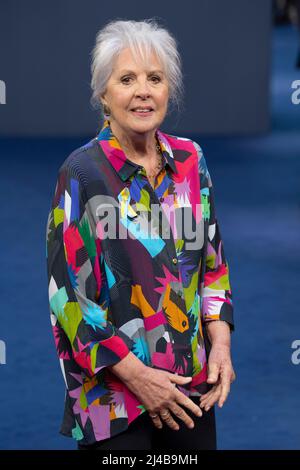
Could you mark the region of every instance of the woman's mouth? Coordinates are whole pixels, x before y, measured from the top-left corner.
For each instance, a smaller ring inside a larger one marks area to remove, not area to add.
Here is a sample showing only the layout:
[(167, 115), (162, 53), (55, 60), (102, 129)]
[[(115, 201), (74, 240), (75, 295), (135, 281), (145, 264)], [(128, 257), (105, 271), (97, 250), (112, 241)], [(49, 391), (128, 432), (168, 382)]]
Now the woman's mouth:
[(131, 110), (132, 113), (137, 116), (146, 117), (152, 115), (154, 111), (153, 108), (135, 108)]

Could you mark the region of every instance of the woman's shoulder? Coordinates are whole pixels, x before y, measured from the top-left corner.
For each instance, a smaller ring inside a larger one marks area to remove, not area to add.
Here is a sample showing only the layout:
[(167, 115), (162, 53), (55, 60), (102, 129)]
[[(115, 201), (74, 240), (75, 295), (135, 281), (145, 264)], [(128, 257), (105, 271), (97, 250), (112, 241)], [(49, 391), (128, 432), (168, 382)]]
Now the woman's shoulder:
[(199, 143), (199, 142), (187, 137), (175, 134), (168, 133), (160, 130), (160, 134), (163, 138), (167, 139), (171, 146), (173, 144), (176, 149), (177, 144), (183, 147), (185, 146), (189, 147), (193, 146), (196, 150), (198, 154), (202, 156), (203, 154), (202, 146)]
[(78, 180), (81, 181), (83, 176), (89, 173), (89, 170), (92, 166), (93, 159), (98, 153), (98, 146), (95, 138), (93, 138), (81, 146), (76, 148), (69, 153), (65, 159), (61, 164), (59, 168), (59, 173), (64, 173), (69, 176)]
[(172, 149), (176, 149), (180, 148), (188, 151), (191, 150), (197, 155), (198, 164), (199, 172), (206, 175), (208, 171), (207, 165), (203, 149), (202, 144), (199, 143), (198, 139), (196, 140), (186, 137), (172, 134), (168, 133), (163, 133), (163, 135), (168, 141)]

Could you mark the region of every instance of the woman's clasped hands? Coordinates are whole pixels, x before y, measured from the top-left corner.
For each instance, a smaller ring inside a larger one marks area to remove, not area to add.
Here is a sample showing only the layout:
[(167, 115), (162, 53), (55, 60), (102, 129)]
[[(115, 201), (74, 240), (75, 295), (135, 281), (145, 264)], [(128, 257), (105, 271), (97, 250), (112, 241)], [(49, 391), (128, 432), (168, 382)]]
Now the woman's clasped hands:
[(194, 428), (194, 423), (191, 417), (186, 412), (183, 407), (187, 408), (197, 416), (201, 417), (203, 413), (201, 409), (189, 398), (176, 388), (177, 384), (182, 386), (189, 383), (193, 377), (185, 377), (170, 373), (160, 370), (151, 368), (146, 366), (144, 370), (129, 380), (126, 384), (146, 408), (156, 427), (161, 429), (164, 423), (174, 430), (179, 430), (179, 425), (175, 418), (181, 420), (190, 429)]

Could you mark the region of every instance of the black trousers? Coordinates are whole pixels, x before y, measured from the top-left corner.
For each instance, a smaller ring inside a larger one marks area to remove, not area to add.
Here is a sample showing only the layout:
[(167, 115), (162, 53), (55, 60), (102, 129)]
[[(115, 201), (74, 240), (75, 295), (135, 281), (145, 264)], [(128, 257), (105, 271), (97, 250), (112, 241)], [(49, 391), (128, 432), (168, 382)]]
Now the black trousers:
[[(91, 445), (84, 445), (78, 444), (78, 450), (175, 450), (179, 452), (183, 450), (217, 450), (216, 433), (215, 410), (213, 406), (209, 411), (203, 410), (203, 417), (198, 417), (189, 410), (185, 408), (186, 413), (190, 415), (194, 422), (194, 428), (190, 429), (180, 420), (174, 416), (175, 421), (179, 424), (180, 428), (178, 431), (172, 429), (167, 425), (163, 423), (163, 429), (156, 428), (147, 411), (143, 413), (130, 424), (127, 430), (113, 437), (95, 443)], [(199, 397), (189, 397), (199, 406)]]

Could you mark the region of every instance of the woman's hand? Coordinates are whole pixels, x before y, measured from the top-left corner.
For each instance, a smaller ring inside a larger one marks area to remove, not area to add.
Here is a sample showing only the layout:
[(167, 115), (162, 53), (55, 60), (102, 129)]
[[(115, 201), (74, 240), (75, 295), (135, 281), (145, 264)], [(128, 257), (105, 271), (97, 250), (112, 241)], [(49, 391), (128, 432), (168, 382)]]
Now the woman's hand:
[(213, 344), (209, 355), (208, 368), (209, 375), (208, 376), (207, 382), (211, 384), (215, 384), (209, 392), (201, 396), (200, 401), (200, 407), (205, 409), (207, 412), (217, 401), (220, 408), (222, 407), (227, 398), (230, 391), (230, 385), (236, 378), (236, 376), (232, 365), (229, 347), (221, 344)]
[(190, 378), (181, 376), (164, 371), (146, 367), (142, 373), (132, 378), (125, 382), (128, 387), (137, 397), (145, 407), (149, 413), (152, 419), (154, 424), (157, 428), (161, 428), (163, 422), (171, 428), (175, 430), (179, 430), (179, 425), (172, 416), (171, 412), (178, 418), (183, 421), (186, 426), (190, 428), (194, 428), (194, 423), (192, 419), (184, 410), (182, 406), (187, 408), (199, 417), (203, 414), (200, 408), (195, 403), (176, 388), (176, 384), (183, 385), (189, 383)]
[(229, 325), (223, 321), (210, 321), (206, 326), (212, 345), (208, 360), (208, 377), (207, 382), (214, 385), (209, 392), (201, 396), (200, 401), (200, 407), (205, 409), (207, 412), (217, 401), (220, 408), (222, 407), (227, 398), (230, 391), (231, 383), (237, 378), (232, 366), (230, 348), (230, 332)]

